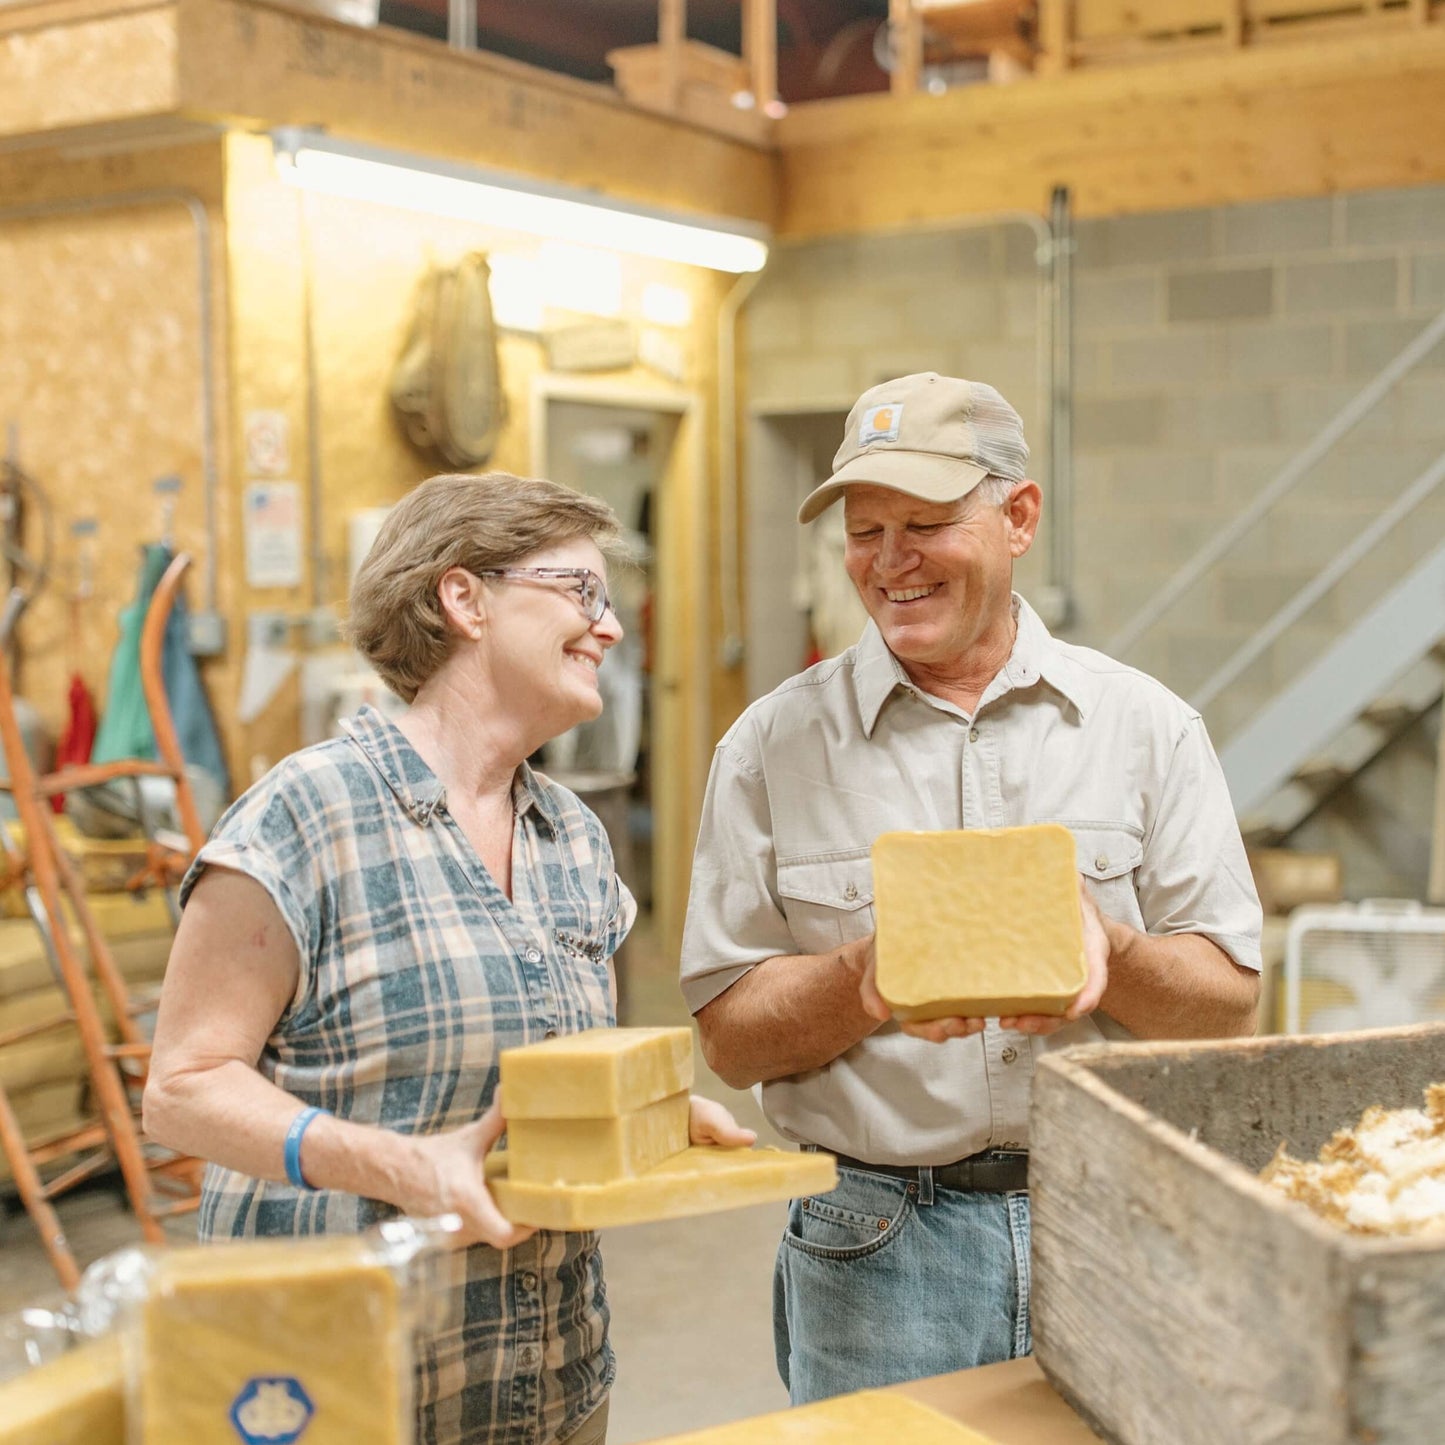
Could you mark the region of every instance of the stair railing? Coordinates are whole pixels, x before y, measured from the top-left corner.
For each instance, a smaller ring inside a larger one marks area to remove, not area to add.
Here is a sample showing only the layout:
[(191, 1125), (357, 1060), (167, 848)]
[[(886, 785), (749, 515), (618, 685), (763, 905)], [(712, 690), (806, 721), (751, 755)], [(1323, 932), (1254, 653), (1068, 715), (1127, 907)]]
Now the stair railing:
[(1404, 491), (1389, 508), (1364, 529), (1245, 642), (1204, 684), (1191, 691), (1191, 703), (1202, 712), (1325, 594), (1386, 535), (1445, 481), (1445, 451)]
[[(1160, 619), (1284, 497), (1294, 490), (1326, 454), (1383, 400), (1385, 396), (1445, 338), (1444, 309), (1426, 327), (1317, 433), (1314, 437), (1231, 522), (1209, 539), (1104, 645), (1104, 651), (1113, 657), (1123, 658)], [(1441, 482), (1434, 466), (1414, 482), (1395, 503), (1267, 623), (1194, 694), (1191, 700), (1201, 709), (1279, 637), (1280, 632), (1301, 615), (1391, 528)]]

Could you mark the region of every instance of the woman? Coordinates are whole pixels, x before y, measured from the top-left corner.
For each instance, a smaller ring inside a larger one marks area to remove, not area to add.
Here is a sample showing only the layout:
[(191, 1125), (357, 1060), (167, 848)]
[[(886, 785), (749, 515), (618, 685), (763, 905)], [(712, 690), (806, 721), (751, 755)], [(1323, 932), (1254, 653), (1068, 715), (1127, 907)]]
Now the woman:
[[(613, 1366), (597, 1237), (532, 1231), (504, 1220), (485, 1186), (482, 1161), (505, 1127), (496, 1096), (500, 1049), (616, 1021), (610, 960), (636, 915), (599, 822), (571, 793), (530, 770), (525, 759), (546, 741), (601, 712), (596, 670), (622, 634), (607, 600), (605, 551), (618, 536), (610, 508), (559, 485), (500, 474), (432, 477), (394, 507), (354, 582), (352, 641), (409, 708), (395, 725), (370, 708), (344, 724), (347, 735), (287, 758), (227, 812), (182, 885), (184, 912), (165, 978), (145, 1106), (145, 1127), (156, 1140), (209, 1160), (200, 1217), (201, 1238), (355, 1231), (391, 1214), (460, 1214), (468, 1248), (453, 1255), (448, 1323), (424, 1344), (418, 1374), (419, 1442), (602, 1441)], [(693, 1142), (751, 1143), (722, 1107), (694, 1100)]]

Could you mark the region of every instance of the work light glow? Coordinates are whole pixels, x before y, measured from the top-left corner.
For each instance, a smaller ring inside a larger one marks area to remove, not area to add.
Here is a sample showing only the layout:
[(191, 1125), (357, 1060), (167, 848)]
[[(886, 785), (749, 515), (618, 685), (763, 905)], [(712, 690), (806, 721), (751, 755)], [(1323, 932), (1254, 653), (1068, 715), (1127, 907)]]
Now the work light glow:
[(579, 199), (517, 179), (516, 188), (490, 172), (468, 177), (464, 167), (377, 152), (301, 132), (278, 132), (275, 137), (277, 169), (281, 180), (310, 191), (477, 222), (575, 244), (609, 248), (651, 258), (736, 273), (758, 271), (767, 262), (767, 245), (759, 236), (706, 223), (674, 219), (609, 201)]

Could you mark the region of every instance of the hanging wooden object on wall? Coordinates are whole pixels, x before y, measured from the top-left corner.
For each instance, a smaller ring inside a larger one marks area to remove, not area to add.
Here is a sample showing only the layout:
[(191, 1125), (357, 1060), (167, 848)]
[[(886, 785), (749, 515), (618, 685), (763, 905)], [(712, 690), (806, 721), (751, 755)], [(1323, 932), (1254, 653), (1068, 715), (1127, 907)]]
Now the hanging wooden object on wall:
[(471, 467), (485, 463), (494, 451), (506, 419), (506, 401), (501, 382), (497, 338), (489, 293), (490, 270), (485, 253), (472, 251), (452, 266), (432, 265), (420, 283), (411, 328), (391, 376), (390, 397), (414, 446), (436, 453), (452, 466)]

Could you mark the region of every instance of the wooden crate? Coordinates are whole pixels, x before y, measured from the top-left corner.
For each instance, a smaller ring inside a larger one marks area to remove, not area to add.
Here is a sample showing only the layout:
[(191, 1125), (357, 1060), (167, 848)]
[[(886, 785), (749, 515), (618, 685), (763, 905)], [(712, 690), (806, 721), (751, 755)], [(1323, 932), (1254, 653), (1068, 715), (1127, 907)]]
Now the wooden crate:
[(1033, 1210), (1033, 1321), (1036, 1356), (1052, 1383), (1102, 1435), (1120, 1445), (1420, 1445), (1445, 1438), (1445, 1246), (1347, 1235), (1261, 1184), (1256, 1175), (1283, 1141), (1297, 1157), (1312, 1157), (1337, 1127), (1355, 1122), (1366, 1105), (1419, 1107), (1426, 1084), (1445, 1079), (1445, 1025), (1352, 1034), (1188, 1044), (1107, 1045), (1063, 1051), (1044, 1059), (1035, 1075), (1030, 1175)]

